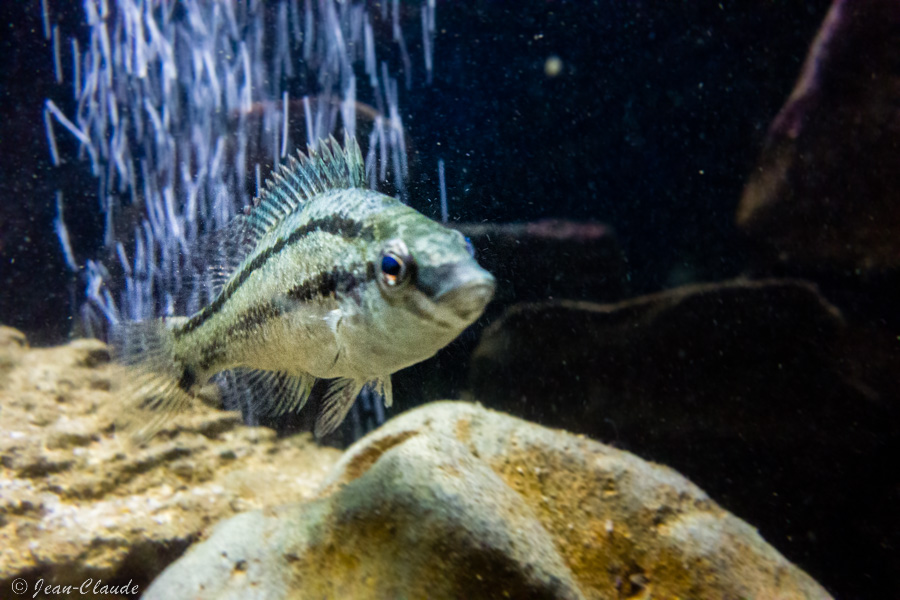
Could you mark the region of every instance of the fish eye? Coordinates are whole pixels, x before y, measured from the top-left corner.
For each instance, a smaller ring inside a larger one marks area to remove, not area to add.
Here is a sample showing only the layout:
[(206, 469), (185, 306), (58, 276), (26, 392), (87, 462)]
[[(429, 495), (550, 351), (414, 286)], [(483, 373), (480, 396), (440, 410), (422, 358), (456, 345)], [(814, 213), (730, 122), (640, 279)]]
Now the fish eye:
[(473, 243), (472, 243), (470, 238), (466, 236), (465, 239), (464, 237), (467, 251), (471, 257), (475, 258), (475, 249)]
[(382, 277), (385, 284), (391, 287), (397, 285), (405, 271), (405, 265), (403, 259), (391, 253), (382, 256), (381, 267)]
[(381, 258), (379, 266), (380, 270), (379, 276), (380, 282), (384, 288), (391, 289), (395, 289), (399, 287), (410, 278), (412, 259), (406, 246), (401, 240), (392, 240), (386, 246), (382, 252)]

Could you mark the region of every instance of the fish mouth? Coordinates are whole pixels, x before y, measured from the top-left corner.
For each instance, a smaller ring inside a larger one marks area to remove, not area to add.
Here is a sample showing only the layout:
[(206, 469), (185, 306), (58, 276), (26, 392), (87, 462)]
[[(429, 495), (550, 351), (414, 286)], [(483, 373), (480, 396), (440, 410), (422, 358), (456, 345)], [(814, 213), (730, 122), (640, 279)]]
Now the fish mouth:
[(496, 288), (496, 281), (490, 273), (478, 267), (478, 272), (470, 273), (456, 280), (447, 282), (446, 289), (434, 298), (435, 303), (444, 308), (448, 309), (459, 319), (467, 323), (471, 323), (479, 317), (493, 296)]

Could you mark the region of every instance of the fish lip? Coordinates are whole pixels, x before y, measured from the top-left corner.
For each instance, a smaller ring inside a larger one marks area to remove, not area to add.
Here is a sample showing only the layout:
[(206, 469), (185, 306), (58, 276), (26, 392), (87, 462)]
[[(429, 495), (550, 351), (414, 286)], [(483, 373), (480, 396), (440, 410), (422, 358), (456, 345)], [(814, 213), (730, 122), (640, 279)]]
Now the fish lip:
[(480, 269), (482, 273), (466, 281), (448, 285), (444, 291), (434, 298), (435, 303), (450, 310), (461, 320), (471, 322), (478, 318), (492, 298), (496, 289), (496, 279), (489, 273)]

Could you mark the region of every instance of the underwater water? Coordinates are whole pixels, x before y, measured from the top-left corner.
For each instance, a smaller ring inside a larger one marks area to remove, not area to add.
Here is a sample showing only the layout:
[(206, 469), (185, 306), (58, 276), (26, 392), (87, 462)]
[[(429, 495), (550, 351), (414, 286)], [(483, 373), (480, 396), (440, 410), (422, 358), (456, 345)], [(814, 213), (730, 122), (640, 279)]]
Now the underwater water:
[[(896, 39), (900, 8), (893, 2), (552, 2), (296, 0), (32, 0), (2, 3), (0, 85), (7, 109), (0, 130), (0, 453), (0, 593), (85, 596), (77, 587), (89, 579), (117, 587), (95, 597), (245, 596), (245, 579), (274, 597), (785, 597), (888, 598), (900, 583), (900, 542), (898, 282)], [(123, 376), (150, 398), (141, 408), (197, 403), (198, 408), (163, 420), (139, 449), (120, 450), (115, 424), (136, 409), (120, 386)], [(289, 156), (309, 155), (307, 144), (333, 155), (294, 167)], [(224, 572), (215, 560), (226, 553), (235, 561)]]

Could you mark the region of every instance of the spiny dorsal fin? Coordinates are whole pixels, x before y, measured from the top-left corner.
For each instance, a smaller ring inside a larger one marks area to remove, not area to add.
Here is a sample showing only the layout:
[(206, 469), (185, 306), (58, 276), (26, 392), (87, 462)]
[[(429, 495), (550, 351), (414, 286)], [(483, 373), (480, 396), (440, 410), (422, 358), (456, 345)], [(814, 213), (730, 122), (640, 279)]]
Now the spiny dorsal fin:
[(322, 140), (315, 146), (308, 146), (306, 155), (298, 150), (296, 158), (290, 155), (287, 162), (271, 173), (260, 196), (254, 200), (254, 205), (247, 214), (239, 214), (224, 228), (207, 236), (200, 244), (200, 255), (208, 260), (207, 270), (212, 298), (217, 295), (233, 273), (253, 250), (264, 235), (276, 227), (289, 215), (301, 209), (308, 200), (330, 190), (365, 187), (364, 168), (360, 150), (355, 138), (345, 135), (343, 150), (332, 135), (328, 140)]
[(261, 236), (275, 227), (288, 215), (296, 211), (308, 200), (318, 195), (332, 190), (364, 187), (364, 169), (359, 148), (355, 139), (345, 135), (344, 148), (331, 136), (326, 140), (321, 140), (316, 146), (308, 146), (306, 155), (298, 151), (298, 158), (291, 158), (270, 175), (261, 194), (254, 202), (254, 207), (247, 218)]
[(206, 282), (209, 286), (209, 295), (212, 299), (217, 296), (230, 277), (243, 261), (253, 250), (258, 240), (258, 236), (251, 226), (247, 217), (241, 214), (234, 218), (227, 226), (220, 230), (204, 236), (198, 241), (196, 254), (208, 263), (205, 270)]

